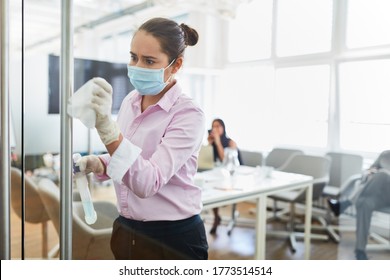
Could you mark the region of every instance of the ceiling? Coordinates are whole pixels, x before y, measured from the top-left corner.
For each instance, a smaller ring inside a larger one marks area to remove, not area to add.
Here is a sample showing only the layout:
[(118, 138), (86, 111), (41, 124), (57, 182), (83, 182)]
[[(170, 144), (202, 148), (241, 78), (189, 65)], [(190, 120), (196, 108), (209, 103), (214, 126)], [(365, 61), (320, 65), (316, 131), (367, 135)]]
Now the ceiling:
[[(73, 0), (73, 25), (75, 34), (86, 29), (91, 29), (108, 23), (127, 16), (135, 16), (147, 10), (165, 10), (169, 12), (184, 13), (190, 9), (205, 12), (219, 13), (221, 15), (231, 14), (237, 7), (239, 3), (252, 0)], [(61, 0), (29, 0), (24, 2), (24, 45), (27, 50), (34, 47), (60, 38), (61, 28)], [(10, 21), (10, 43), (12, 49), (21, 49), (22, 41), (22, 0), (16, 1), (9, 1)], [(130, 26), (129, 21), (125, 25)]]
[[(54, 38), (59, 37), (61, 30), (61, 0), (29, 0), (24, 2), (24, 37), (25, 47), (28, 48)], [(103, 23), (103, 20), (107, 21), (112, 20), (114, 16), (118, 16), (125, 11), (132, 12), (128, 9), (132, 7), (137, 10), (146, 8), (148, 5), (152, 5), (152, 1), (134, 0), (73, 0), (73, 25), (75, 32), (84, 28), (92, 28), (96, 25)], [(10, 37), (11, 46), (21, 46), (22, 34), (22, 6), (21, 1), (9, 1), (10, 21), (11, 32)]]

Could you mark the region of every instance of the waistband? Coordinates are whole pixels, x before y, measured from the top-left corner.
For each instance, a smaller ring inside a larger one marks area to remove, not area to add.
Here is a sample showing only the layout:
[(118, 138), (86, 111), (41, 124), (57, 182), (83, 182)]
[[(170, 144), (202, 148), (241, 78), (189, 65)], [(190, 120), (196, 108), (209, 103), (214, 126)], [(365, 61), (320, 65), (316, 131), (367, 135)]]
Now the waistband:
[(128, 219), (122, 216), (118, 216), (118, 221), (123, 225), (127, 226), (132, 229), (140, 233), (150, 236), (160, 236), (177, 234), (181, 234), (190, 230), (194, 227), (199, 223), (202, 222), (200, 215), (195, 215), (186, 219), (173, 221), (147, 221), (147, 222)]

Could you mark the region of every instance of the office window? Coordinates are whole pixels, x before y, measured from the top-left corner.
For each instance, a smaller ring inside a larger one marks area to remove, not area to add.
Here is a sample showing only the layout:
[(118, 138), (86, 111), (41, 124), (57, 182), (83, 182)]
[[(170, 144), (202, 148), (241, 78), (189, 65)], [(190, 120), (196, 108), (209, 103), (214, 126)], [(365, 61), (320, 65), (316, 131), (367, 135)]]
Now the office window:
[(236, 141), (239, 147), (252, 150), (267, 150), (272, 148), (272, 135), (268, 133), (273, 128), (272, 117), (274, 72), (274, 68), (269, 65), (229, 69), (224, 71), (220, 77), (215, 90), (216, 93), (211, 112), (213, 117), (220, 117), (225, 121), (227, 134)]
[(342, 148), (354, 150), (362, 150), (372, 152), (378, 152), (389, 149), (390, 137), (390, 115), (389, 111), (390, 97), (390, 81), (389, 77), (390, 69), (390, 59), (384, 60), (376, 60), (344, 63), (340, 65), (340, 144)]
[(272, 8), (272, 0), (254, 0), (247, 3), (243, 3), (239, 6), (236, 17), (230, 24), (229, 37), (229, 44), (228, 57), (229, 61), (233, 62), (253, 60), (269, 58), (271, 54), (271, 40)]
[(330, 51), (331, 47), (332, 17), (332, 0), (279, 0), (277, 7), (277, 18), (276, 51), (277, 55), (282, 57), (324, 52)]
[(274, 116), (270, 119), (274, 122), (274, 128), (272, 132), (276, 144), (283, 145), (294, 145), (325, 148), (327, 144), (328, 120), (328, 104), (330, 72), (330, 67), (326, 65), (311, 66), (276, 69), (275, 100)]
[(214, 76), (210, 75), (202, 74), (187, 73), (184, 71), (178, 71), (180, 72), (174, 76), (179, 81), (181, 86), (184, 93), (194, 99), (195, 102), (202, 107), (203, 110), (207, 110), (206, 109), (208, 102), (205, 102), (212, 94), (211, 90), (213, 87)]
[(348, 1), (347, 28), (346, 43), (347, 47), (354, 48), (366, 47), (390, 44), (390, 34), (389, 30), (390, 24), (390, 0), (354, 0), (352, 1)]

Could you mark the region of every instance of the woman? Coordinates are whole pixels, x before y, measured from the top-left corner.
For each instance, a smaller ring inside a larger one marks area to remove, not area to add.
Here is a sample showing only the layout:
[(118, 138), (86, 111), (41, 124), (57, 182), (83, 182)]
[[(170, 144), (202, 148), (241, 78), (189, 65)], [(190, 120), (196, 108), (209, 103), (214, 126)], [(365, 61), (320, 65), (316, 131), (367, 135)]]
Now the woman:
[(174, 76), (183, 65), (185, 47), (195, 45), (198, 40), (198, 32), (184, 24), (178, 24), (172, 20), (161, 18), (154, 18), (146, 22), (137, 30), (132, 39), (130, 52), (131, 58), (128, 68), (128, 76), (135, 89), (123, 100), (116, 122), (111, 119), (112, 90), (109, 84), (100, 78), (94, 78), (95, 88), (93, 94), (92, 107), (96, 112), (96, 128), (102, 141), (106, 146), (108, 154), (99, 157), (91, 155), (84, 157), (77, 163), (86, 173), (93, 172), (101, 180), (111, 178), (114, 183), (120, 216), (114, 221), (111, 242), (111, 248), (116, 259), (208, 259), (208, 246), (203, 222), (199, 215), (202, 209), (201, 190), (194, 183), (197, 165), (197, 156), (202, 143), (204, 127), (204, 115), (200, 108), (196, 106), (190, 98), (184, 95)]
[[(238, 159), (241, 165), (242, 162), (240, 154), (236, 142), (226, 136), (226, 130), (225, 123), (220, 119), (214, 119), (212, 123), (212, 128), (209, 132), (208, 139), (208, 143), (213, 146), (214, 156), (214, 161), (219, 162), (223, 162), (225, 155), (225, 148), (230, 148), (238, 150)], [(219, 208), (213, 208), (214, 218), (213, 226), (210, 231), (210, 234), (215, 234), (218, 226), (221, 222), (221, 218), (219, 215)]]

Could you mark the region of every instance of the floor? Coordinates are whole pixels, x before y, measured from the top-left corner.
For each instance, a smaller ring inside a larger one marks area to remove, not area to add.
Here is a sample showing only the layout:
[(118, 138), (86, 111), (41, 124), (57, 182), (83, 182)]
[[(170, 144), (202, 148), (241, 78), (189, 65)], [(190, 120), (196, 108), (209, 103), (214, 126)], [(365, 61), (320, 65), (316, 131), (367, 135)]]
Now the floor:
[[(242, 203), (237, 206), (240, 213), (238, 220), (238, 225), (234, 228), (229, 236), (227, 233), (227, 221), (218, 227), (216, 236), (208, 234), (209, 246), (209, 259), (252, 259), (254, 254), (255, 230), (247, 221), (255, 217), (249, 210), (252, 206), (250, 203)], [(339, 244), (331, 240), (326, 241), (318, 240), (312, 240), (311, 245), (311, 259), (316, 260), (355, 260), (354, 247), (355, 233), (352, 231), (346, 231), (341, 233), (341, 239)], [(292, 252), (288, 239), (277, 237), (267, 237), (266, 242), (266, 259), (275, 260), (300, 260), (304, 259), (304, 248), (303, 239), (298, 239), (296, 252)], [(390, 260), (390, 251), (386, 251), (368, 252), (369, 259), (374, 260)], [(267, 224), (267, 230), (285, 230), (284, 223), (277, 221), (272, 221)], [(212, 218), (207, 212), (205, 222), (207, 233), (212, 226)], [(230, 207), (224, 207), (221, 212), (225, 214), (227, 219), (229, 219)], [(240, 219), (243, 219), (245, 223), (240, 224)]]
[[(208, 235), (209, 249), (209, 259), (214, 260), (238, 260), (252, 259), (254, 255), (255, 231), (250, 222), (255, 216), (251, 210), (254, 204), (248, 203), (238, 203), (238, 209), (240, 214), (237, 225), (233, 230), (230, 236), (227, 233), (227, 223), (231, 211), (229, 206), (223, 207), (219, 211), (224, 218), (215, 235), (211, 235), (208, 233), (211, 227), (212, 221), (211, 211), (202, 213)], [(317, 241), (313, 240), (311, 244), (311, 259), (318, 260), (354, 260), (353, 250), (355, 237), (353, 231), (347, 231), (342, 233), (340, 244), (338, 244), (331, 240), (327, 241)], [(275, 260), (298, 260), (304, 258), (304, 249), (303, 240), (298, 241), (297, 251), (294, 254), (290, 249), (289, 243), (286, 238), (267, 237), (266, 244), (266, 259)], [(39, 224), (29, 224), (25, 223), (25, 242), (24, 244), (25, 254), (24, 258), (31, 259), (42, 259), (42, 226)], [(21, 224), (20, 219), (12, 210), (11, 221), (11, 258), (20, 260), (22, 247), (20, 240), (21, 234)], [(106, 186), (98, 186), (92, 192), (96, 200), (115, 200), (115, 195), (112, 189)], [(380, 251), (376, 252), (372, 251), (367, 253), (371, 260), (390, 260), (390, 251)], [(58, 244), (58, 235), (50, 221), (48, 227), (49, 245), (49, 249)], [(284, 224), (279, 221), (273, 221), (268, 223), (267, 227), (269, 230), (276, 229), (284, 229)]]

